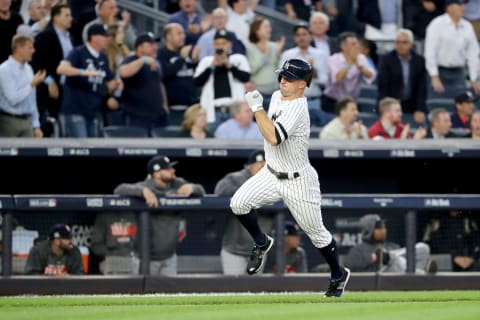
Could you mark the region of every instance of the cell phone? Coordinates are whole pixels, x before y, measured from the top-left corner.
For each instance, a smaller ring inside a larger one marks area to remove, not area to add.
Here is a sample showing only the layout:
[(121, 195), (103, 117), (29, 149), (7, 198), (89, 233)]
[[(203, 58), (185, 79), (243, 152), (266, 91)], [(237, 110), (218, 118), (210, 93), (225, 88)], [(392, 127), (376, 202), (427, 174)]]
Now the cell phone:
[(218, 48), (219, 49), (215, 49), (215, 54), (218, 55), (223, 55), (224, 53), (224, 49)]

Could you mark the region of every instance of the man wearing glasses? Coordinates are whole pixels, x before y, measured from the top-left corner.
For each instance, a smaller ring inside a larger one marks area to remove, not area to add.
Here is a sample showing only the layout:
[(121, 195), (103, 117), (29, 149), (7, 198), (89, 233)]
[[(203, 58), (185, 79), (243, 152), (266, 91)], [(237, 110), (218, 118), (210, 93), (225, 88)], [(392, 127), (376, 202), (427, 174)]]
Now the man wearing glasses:
[(412, 50), (413, 44), (413, 35), (411, 31), (407, 29), (398, 29), (395, 41), (395, 49), (385, 55), (381, 61), (378, 70), (378, 99), (380, 100), (386, 97), (392, 97), (401, 100), (402, 112), (406, 114), (413, 114), (414, 121), (421, 124), (425, 122), (427, 89), (427, 74), (424, 57)]

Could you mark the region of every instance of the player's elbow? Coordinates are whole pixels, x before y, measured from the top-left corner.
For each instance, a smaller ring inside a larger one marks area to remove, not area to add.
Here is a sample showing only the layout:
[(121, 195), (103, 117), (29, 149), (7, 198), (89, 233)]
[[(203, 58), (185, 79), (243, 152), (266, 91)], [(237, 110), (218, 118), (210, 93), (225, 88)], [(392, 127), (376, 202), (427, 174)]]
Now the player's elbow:
[(275, 146), (279, 144), (279, 142), (276, 136), (274, 134), (273, 136), (265, 137), (265, 139), (271, 146)]

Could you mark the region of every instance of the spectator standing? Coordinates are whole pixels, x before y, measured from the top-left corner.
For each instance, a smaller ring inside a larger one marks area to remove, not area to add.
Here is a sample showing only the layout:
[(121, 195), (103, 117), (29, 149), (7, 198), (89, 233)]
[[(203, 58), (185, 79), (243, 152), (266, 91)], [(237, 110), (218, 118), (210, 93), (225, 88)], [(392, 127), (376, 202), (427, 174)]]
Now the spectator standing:
[(79, 248), (73, 244), (71, 230), (69, 226), (64, 224), (56, 224), (50, 228), (48, 235), (48, 239), (36, 243), (30, 250), (25, 267), (25, 273), (28, 275), (44, 275), (53, 276), (80, 275), (84, 274), (84, 267), (81, 254)]
[[(117, 274), (119, 269), (124, 270), (131, 274), (139, 274), (139, 269), (140, 261), (138, 257), (138, 233), (136, 216), (136, 212), (125, 211), (120, 212), (101, 212), (96, 215), (92, 231), (92, 235), (90, 248), (94, 254), (102, 258), (99, 267), (100, 272), (104, 274)], [(115, 267), (114, 263), (120, 261), (125, 265)]]
[(321, 102), (322, 88), (326, 85), (328, 77), (328, 61), (329, 57), (325, 55), (322, 51), (311, 46), (312, 39), (308, 25), (302, 22), (294, 26), (293, 30), (294, 34), (294, 41), (296, 46), (290, 49), (285, 50), (280, 56), (279, 65), (280, 68), (288, 59), (300, 58), (310, 63), (314, 70), (314, 74), (310, 86), (305, 89), (305, 94), (307, 100), (311, 122), (312, 125), (323, 126), (335, 116), (333, 116), (334, 110), (328, 111), (332, 114), (326, 114)]
[(465, 8), (465, 18), (470, 22), (471, 22), (475, 32), (478, 41), (480, 41), (480, 0), (470, 0), (466, 3)]
[(403, 0), (403, 26), (407, 29), (412, 30), (416, 40), (417, 39), (423, 43), (426, 33), (426, 29), (430, 22), (439, 15), (443, 14), (445, 9), (444, 0)]
[(4, 62), (0, 64), (0, 137), (32, 137), (43, 138), (43, 133), (40, 128), (39, 116), (37, 107), (36, 94), (36, 87), (42, 83), (45, 79), (46, 73), (44, 69), (34, 74), (32, 68), (29, 63), (35, 50), (34, 47), (34, 40), (31, 36), (19, 34), (13, 37), (11, 44), (13, 52), (11, 56)]
[(297, 19), (305, 21), (309, 21), (311, 16), (311, 12), (318, 11), (322, 10), (322, 4), (321, 0), (312, 0), (308, 1), (302, 0), (286, 0), (284, 6), (287, 15), (290, 20), (297, 20)]
[(250, 28), (250, 26), (255, 16), (254, 11), (256, 7), (256, 1), (242, 0), (227, 0), (228, 6), (224, 5), (224, 7), (227, 11), (228, 19), (226, 29), (234, 33), (239, 40), (247, 47)]
[(338, 52), (340, 50), (338, 44), (337, 39), (333, 37), (330, 37), (326, 34), (329, 30), (330, 25), (330, 21), (328, 15), (322, 12), (312, 12), (309, 23), (310, 27), (310, 31), (312, 36), (312, 41), (311, 46), (318, 49), (324, 53), (328, 57), (334, 53)]
[(426, 135), (426, 131), (422, 126), (415, 130), (414, 136), (410, 134), (410, 124), (402, 124), (402, 112), (400, 102), (396, 99), (387, 97), (380, 100), (379, 105), (380, 119), (373, 123), (368, 130), (369, 137), (375, 140), (382, 139), (407, 139), (411, 138), (416, 139), (421, 139)]
[(33, 36), (34, 37), (40, 32), (44, 30), (47, 25), (49, 21), (49, 17), (46, 16), (46, 9), (43, 4), (43, 0), (29, 0), (28, 7), (28, 15), (25, 23), (21, 25), (17, 28), (17, 33), (21, 33)]
[[(256, 17), (250, 27), (249, 41), (247, 44), (247, 58), (251, 69), (250, 86), (246, 86), (250, 90), (256, 89), (268, 98), (272, 93), (278, 89), (278, 85), (277, 76), (275, 72), (279, 62), (279, 58), (285, 44), (285, 36), (276, 42), (271, 41), (271, 34), (272, 30), (270, 21), (263, 17)], [(268, 111), (269, 99), (264, 99), (264, 108)]]
[(450, 131), (452, 125), (451, 120), (451, 116), (447, 109), (443, 108), (434, 108), (429, 114), (428, 119), (429, 117), (430, 126), (425, 137), (425, 138), (440, 139), (448, 138), (452, 138), (459, 137)]
[(197, 6), (197, 0), (179, 0), (180, 10), (170, 15), (166, 23), (179, 23), (183, 27), (186, 37), (185, 44), (194, 46), (197, 42), (202, 33), (206, 31), (210, 28), (211, 20), (211, 16), (204, 16), (200, 11)]
[(358, 98), (361, 83), (372, 84), (376, 78), (376, 72), (369, 65), (367, 59), (360, 51), (358, 39), (354, 33), (347, 32), (339, 35), (339, 39), (341, 51), (330, 56), (328, 60), (328, 80), (324, 94), (322, 96), (322, 109), (327, 112), (334, 113), (335, 103), (340, 100), (349, 97), (354, 99)]
[[(305, 250), (301, 246), (301, 231), (297, 224), (286, 220), (284, 230), (284, 240), (285, 266), (284, 273), (304, 273), (308, 272), (307, 256)], [(267, 257), (265, 268), (265, 272), (276, 273), (276, 250), (275, 246)]]
[(44, 123), (50, 117), (57, 121), (61, 105), (63, 88), (67, 77), (57, 74), (57, 68), (61, 61), (65, 59), (74, 47), (68, 30), (71, 27), (72, 21), (71, 11), (68, 5), (55, 5), (51, 11), (51, 20), (46, 29), (37, 35), (35, 39), (35, 52), (32, 59), (32, 66), (35, 71), (45, 70), (48, 78), (45, 84), (41, 84), (37, 90), (37, 99), (41, 122)]
[(337, 117), (330, 121), (321, 131), (319, 137), (321, 139), (332, 139), (345, 140), (350, 139), (354, 140), (359, 139), (368, 139), (367, 128), (362, 123), (362, 121), (357, 121), (358, 109), (356, 102), (351, 97), (337, 102), (336, 109)]
[(17, 13), (11, 10), (11, 0), (0, 0), (0, 59), (0, 64), (7, 60), (12, 51), (11, 45), (13, 36), (16, 34), (18, 26), (23, 25), (23, 20), (21, 16)]
[(202, 108), (200, 104), (194, 104), (185, 110), (184, 114), (184, 118), (182, 124), (182, 129), (178, 132), (177, 137), (187, 137), (196, 139), (200, 139), (211, 138), (215, 136), (209, 130), (207, 124), (206, 115), (206, 111)]
[(164, 33), (165, 45), (160, 48), (157, 56), (163, 72), (163, 83), (165, 87), (168, 102), (170, 106), (180, 105), (183, 106), (189, 106), (199, 101), (199, 91), (195, 84), (193, 79), (195, 63), (191, 57), (192, 49), (192, 45), (185, 45), (185, 34), (181, 25), (177, 23), (169, 23), (164, 28)]
[(107, 92), (111, 92), (119, 87), (120, 83), (114, 79), (109, 67), (107, 56), (102, 52), (106, 47), (110, 39), (108, 34), (103, 25), (97, 24), (91, 26), (88, 30), (88, 42), (73, 49), (69, 54), (66, 59), (62, 60), (57, 69), (57, 73), (66, 77), (62, 99), (60, 114), (63, 130), (63, 134), (68, 137), (98, 137), (98, 132), (100, 125), (100, 115)]
[[(251, 253), (251, 249), (254, 243), (250, 235), (238, 220), (233, 216), (229, 214), (222, 240), (221, 259), (222, 261), (223, 273), (227, 275), (241, 275), (246, 274), (248, 260)], [(249, 154), (247, 162), (243, 169), (229, 173), (219, 180), (216, 185), (214, 193), (219, 196), (232, 196), (239, 187), (252, 176), (256, 174), (265, 164), (265, 154), (263, 150), (254, 150)], [(271, 230), (273, 226), (273, 217), (265, 213), (258, 216), (260, 224), (263, 230)]]
[(429, 98), (453, 98), (457, 92), (466, 91), (466, 74), (465, 65), (468, 65), (468, 73), (470, 85), (473, 90), (477, 95), (480, 94), (480, 87), (478, 81), (478, 72), (480, 64), (479, 47), (477, 39), (472, 26), (468, 21), (463, 18), (466, 0), (446, 0), (446, 13), (439, 16), (430, 22), (427, 28), (425, 42), (425, 51), (426, 67), (430, 77), (431, 83), (428, 95)]
[(214, 39), (215, 54), (202, 59), (195, 70), (194, 79), (197, 86), (201, 87), (200, 105), (207, 111), (207, 121), (210, 126), (216, 127), (222, 122), (230, 117), (229, 112), (229, 107), (232, 102), (243, 99), (244, 89), (244, 85), (250, 78), (250, 68), (246, 56), (239, 54), (229, 54), (232, 46), (231, 33), (225, 29), (216, 31)]
[(98, 2), (97, 13), (97, 18), (93, 20), (88, 23), (83, 27), (82, 36), (83, 42), (88, 42), (88, 30), (92, 25), (97, 24), (103, 24), (104, 26), (108, 26), (113, 24), (117, 24), (123, 28), (125, 35), (125, 43), (129, 48), (133, 48), (136, 37), (136, 32), (133, 27), (131, 23), (131, 17), (129, 12), (125, 10), (121, 12), (121, 16), (122, 20), (118, 19), (118, 10), (116, 0), (103, 0)]
[(263, 140), (263, 137), (254, 119), (253, 113), (245, 101), (238, 101), (231, 104), (230, 110), (232, 118), (225, 121), (219, 125), (215, 131), (215, 138), (224, 139), (239, 139), (243, 140), (256, 139)]
[[(147, 164), (147, 168), (149, 176), (143, 181), (132, 184), (127, 183), (123, 183), (115, 188), (114, 193), (125, 196), (144, 197), (147, 206), (154, 208), (158, 207), (159, 203), (158, 197), (173, 195), (186, 197), (195, 196), (203, 196), (205, 191), (202, 185), (188, 182), (184, 179), (176, 176), (174, 167), (177, 162), (171, 161), (166, 155), (158, 155), (151, 158)], [(152, 213), (149, 233), (151, 248), (150, 255), (151, 259), (150, 266), (150, 274), (165, 275), (170, 276), (177, 274), (177, 261), (176, 248), (178, 243), (183, 240), (183, 237), (179, 237), (181, 224), (182, 219), (177, 212), (171, 211), (164, 211)]]
[[(218, 7), (213, 10), (211, 15), (212, 19), (212, 28), (202, 34), (198, 40), (195, 46), (192, 56), (196, 59), (200, 60), (207, 56), (213, 56), (215, 53), (214, 43), (214, 39), (215, 33), (219, 30), (225, 29), (228, 19), (227, 13), (224, 8)], [(234, 54), (234, 53), (245, 54), (246, 50), (243, 42), (238, 39), (234, 32), (231, 34), (232, 40), (232, 44), (231, 53)]]
[(163, 72), (157, 58), (158, 47), (155, 38), (151, 33), (139, 35), (135, 42), (135, 54), (125, 59), (120, 67), (119, 72), (124, 85), (122, 93), (121, 107), (125, 115), (125, 121), (126, 125), (131, 126), (143, 127), (150, 132), (156, 128), (160, 128), (168, 125), (168, 102), (166, 98), (165, 88), (162, 82), (163, 76)]
[(427, 110), (426, 104), (427, 92), (428, 74), (425, 65), (425, 59), (413, 50), (413, 35), (411, 31), (407, 29), (398, 29), (395, 41), (395, 49), (386, 54), (381, 60), (378, 71), (378, 100), (382, 99), (386, 97), (392, 97), (401, 101), (402, 111), (405, 113), (411, 113), (417, 123), (424, 123)]
[[(353, 271), (360, 272), (406, 272), (406, 249), (401, 247), (395, 243), (387, 241), (387, 229), (385, 221), (377, 214), (368, 214), (361, 217), (359, 221), (363, 242), (351, 248), (345, 258), (345, 265)], [(421, 274), (428, 273), (435, 273), (437, 270), (436, 262), (430, 259), (430, 248), (428, 244), (419, 241), (415, 246), (415, 252), (416, 272)]]

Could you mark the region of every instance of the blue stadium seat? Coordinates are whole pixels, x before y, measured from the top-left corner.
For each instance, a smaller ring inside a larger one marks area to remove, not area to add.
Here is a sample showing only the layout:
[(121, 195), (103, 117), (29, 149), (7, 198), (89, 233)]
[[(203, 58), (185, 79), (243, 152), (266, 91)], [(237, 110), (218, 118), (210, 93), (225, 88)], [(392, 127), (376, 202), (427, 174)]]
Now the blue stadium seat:
[(114, 111), (106, 111), (104, 114), (104, 120), (105, 126), (114, 126), (123, 125), (124, 123), (124, 114), (122, 110), (118, 110)]
[(181, 126), (175, 125), (171, 125), (161, 128), (156, 128), (151, 131), (151, 136), (154, 137), (176, 137), (178, 132), (181, 130)]
[(372, 98), (359, 97), (357, 100), (357, 105), (360, 113), (361, 112), (372, 113), (376, 113), (377, 105), (377, 100)]
[(372, 99), (377, 100), (378, 96), (378, 89), (377, 85), (362, 84), (360, 85), (359, 98), (368, 98)]
[(362, 120), (363, 125), (364, 125), (368, 128), (375, 122), (379, 119), (379, 115), (373, 112), (359, 112), (357, 118), (358, 120)]
[(435, 108), (444, 108), (448, 110), (450, 112), (455, 112), (455, 106), (454, 99), (448, 98), (434, 98), (432, 99), (427, 99), (426, 103), (427, 105), (428, 110), (430, 110), (430, 111)]
[(170, 113), (169, 114), (169, 123), (172, 125), (181, 125), (181, 124), (183, 120), (184, 113), (188, 106), (182, 105), (172, 105), (174, 106), (169, 106)]
[(108, 138), (149, 138), (148, 132), (145, 128), (129, 126), (116, 125), (114, 126), (107, 126), (102, 129), (103, 137)]

